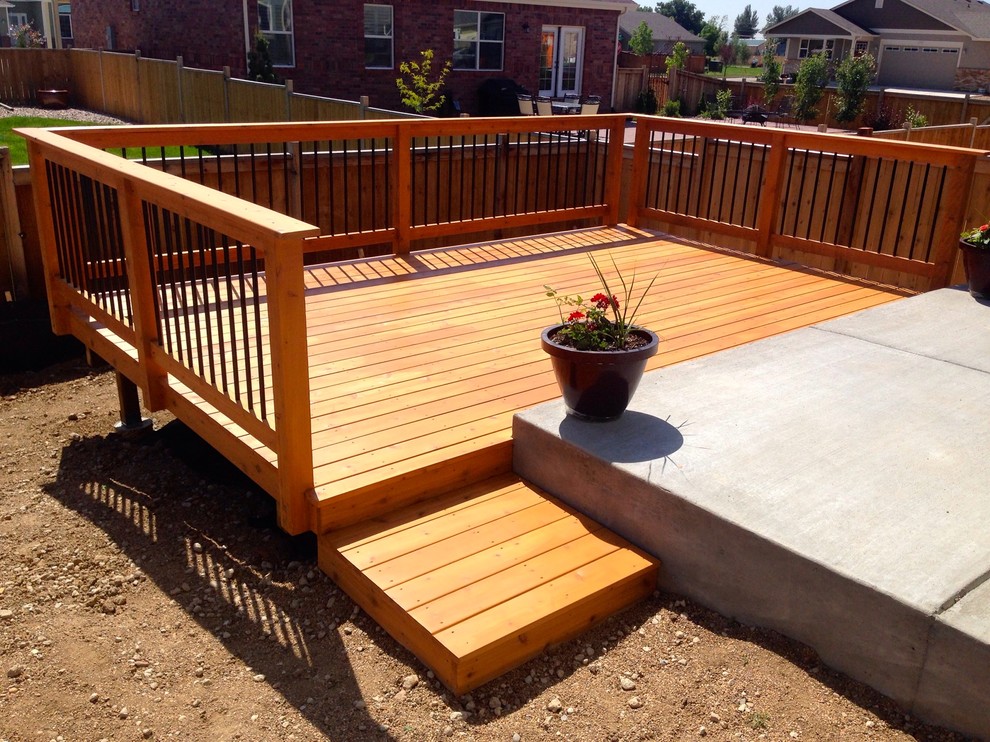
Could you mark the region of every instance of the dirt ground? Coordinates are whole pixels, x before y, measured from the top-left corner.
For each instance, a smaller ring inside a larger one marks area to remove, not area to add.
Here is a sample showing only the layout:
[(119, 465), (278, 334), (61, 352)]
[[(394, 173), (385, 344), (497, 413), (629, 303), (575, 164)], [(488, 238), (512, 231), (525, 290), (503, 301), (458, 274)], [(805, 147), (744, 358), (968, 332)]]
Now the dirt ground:
[(413, 656), (383, 632), (317, 569), (313, 537), (289, 538), (274, 526), (272, 502), (168, 414), (155, 415), (155, 431), (142, 441), (130, 441), (111, 432), (118, 415), (113, 373), (74, 360), (36, 372), (0, 378), (0, 740), (460, 740), (746, 740), (959, 740), (960, 736), (918, 723), (881, 695), (823, 666), (812, 650), (770, 632), (741, 625), (664, 592), (463, 698), (452, 697)]

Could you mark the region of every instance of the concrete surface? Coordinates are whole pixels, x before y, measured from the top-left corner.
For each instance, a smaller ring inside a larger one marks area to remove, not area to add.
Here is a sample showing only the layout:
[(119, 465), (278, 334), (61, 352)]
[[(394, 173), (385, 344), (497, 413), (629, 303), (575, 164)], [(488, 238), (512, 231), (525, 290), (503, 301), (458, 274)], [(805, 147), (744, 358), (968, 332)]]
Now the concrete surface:
[(519, 414), (514, 421), (515, 471), (605, 524), (662, 559), (661, 585), (745, 622), (771, 627), (814, 647), (828, 664), (881, 690), (923, 718), (990, 740), (990, 399), (990, 308), (955, 288), (908, 299), (648, 374), (624, 418), (611, 423), (587, 423), (568, 418), (558, 401)]

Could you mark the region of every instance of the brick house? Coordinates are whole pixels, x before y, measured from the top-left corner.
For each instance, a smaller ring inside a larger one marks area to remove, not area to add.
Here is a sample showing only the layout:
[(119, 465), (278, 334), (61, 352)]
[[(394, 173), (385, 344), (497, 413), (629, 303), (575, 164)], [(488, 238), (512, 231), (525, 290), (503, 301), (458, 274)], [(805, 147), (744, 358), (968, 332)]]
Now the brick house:
[(600, 96), (606, 109), (612, 94), (620, 13), (637, 8), (633, 0), (409, 0), (399, 3), (368, 3), (340, 0), (331, 3), (306, 0), (188, 0), (172, 5), (141, 0), (73, 0), (72, 11), (76, 47), (139, 51), (146, 57), (172, 59), (181, 55), (186, 65), (214, 69), (229, 66), (236, 77), (246, 73), (246, 50), (256, 29), (268, 36), (278, 75), (293, 80), (296, 91), (350, 99), (370, 95), (372, 105), (389, 108), (401, 106), (395, 83), (401, 61), (418, 59), (420, 51), (432, 47), (439, 62), (451, 58), (454, 68), (448, 79), (449, 92), (465, 112), (477, 113), (484, 102), (479, 100), (478, 87), (491, 78), (509, 78), (534, 93), (555, 96), (570, 94)]

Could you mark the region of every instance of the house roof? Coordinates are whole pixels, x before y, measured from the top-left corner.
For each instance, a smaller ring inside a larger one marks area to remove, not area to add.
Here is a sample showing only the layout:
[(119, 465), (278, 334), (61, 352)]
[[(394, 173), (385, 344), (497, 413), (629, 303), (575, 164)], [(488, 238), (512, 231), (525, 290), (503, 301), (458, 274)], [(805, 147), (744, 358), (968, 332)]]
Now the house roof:
[[(982, 40), (990, 40), (990, 4), (982, 0), (900, 0), (906, 5), (910, 6), (944, 24)], [(853, 36), (876, 35), (873, 31), (862, 28), (848, 20), (841, 15), (843, 8), (857, 0), (847, 0), (830, 10), (814, 8), (809, 8), (765, 30), (764, 36), (789, 35), (786, 27), (797, 19), (808, 20), (808, 14), (814, 15), (819, 22), (825, 21)]]
[(614, 10), (624, 13), (639, 6), (634, 0), (479, 0), (483, 2), (494, 2), (543, 6), (582, 8)]
[[(823, 22), (834, 27), (846, 35), (862, 37), (875, 35), (872, 31), (864, 29), (848, 20), (832, 10), (813, 8), (808, 8), (764, 30), (763, 34), (766, 38), (789, 35), (786, 26), (791, 25), (802, 25), (810, 19), (818, 24)], [(823, 28), (822, 34), (828, 30)]]
[(681, 26), (674, 19), (655, 12), (629, 11), (620, 16), (619, 23), (620, 30), (627, 35), (631, 36), (639, 26), (641, 22), (646, 22), (652, 33), (653, 41), (680, 41), (691, 42), (704, 40)]

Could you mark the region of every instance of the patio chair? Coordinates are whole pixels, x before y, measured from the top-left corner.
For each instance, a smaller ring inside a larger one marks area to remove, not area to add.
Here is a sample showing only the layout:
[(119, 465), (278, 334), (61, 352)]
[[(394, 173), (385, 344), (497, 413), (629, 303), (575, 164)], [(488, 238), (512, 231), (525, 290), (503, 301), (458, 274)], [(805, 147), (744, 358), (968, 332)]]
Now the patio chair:
[(779, 127), (782, 124), (797, 127), (797, 120), (793, 110), (793, 96), (784, 96), (778, 103), (776, 109), (772, 112), (772, 116), (775, 120), (775, 126)]
[(593, 101), (589, 100), (581, 103), (580, 114), (583, 115), (592, 115), (597, 114), (600, 106), (600, 101), (596, 100)]
[(531, 95), (518, 95), (517, 97), (520, 115), (529, 116), (535, 115), (534, 105), (533, 99)]
[(542, 116), (552, 116), (553, 114), (552, 103), (550, 99), (546, 98), (536, 98), (535, 101), (537, 115)]

